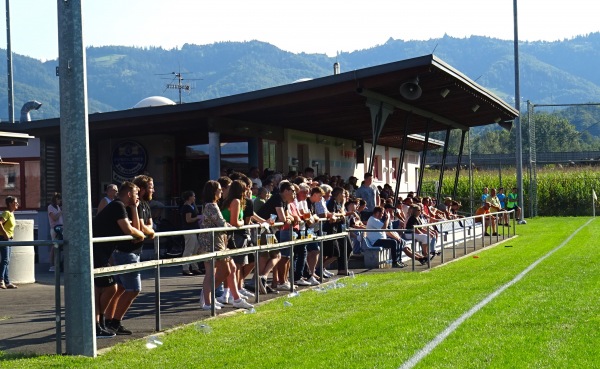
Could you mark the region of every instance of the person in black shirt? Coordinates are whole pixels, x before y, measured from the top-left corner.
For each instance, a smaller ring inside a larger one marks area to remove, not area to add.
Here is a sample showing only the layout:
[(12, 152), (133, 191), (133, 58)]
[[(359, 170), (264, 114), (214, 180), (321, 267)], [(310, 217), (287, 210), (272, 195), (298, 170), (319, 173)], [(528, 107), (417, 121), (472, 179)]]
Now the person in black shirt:
[[(344, 203), (345, 201), (343, 188), (339, 187), (335, 187), (332, 192), (331, 198), (327, 203), (327, 211), (332, 214), (332, 216), (329, 221), (323, 224), (323, 230), (329, 234), (341, 233), (341, 226), (345, 223), (344, 212)], [(338, 275), (348, 275), (348, 272), (345, 268), (346, 260), (346, 256), (340, 249), (338, 239), (328, 241), (324, 242), (323, 247), (324, 247), (323, 254), (324, 254), (323, 267), (325, 269), (336, 260), (338, 260)]]
[[(313, 278), (320, 281), (320, 277), (316, 273), (316, 268), (320, 254), (319, 243), (313, 243), (307, 244), (307, 270), (304, 276), (308, 279)], [(307, 205), (311, 215), (305, 222), (307, 228), (317, 224), (319, 218), (316, 212), (315, 203), (320, 202), (325, 192), (321, 187), (318, 186), (311, 189), (310, 196), (306, 199)]]
[[(181, 195), (184, 202), (180, 211), (182, 219), (181, 220), (183, 230), (188, 230), (199, 229), (199, 222), (200, 218), (198, 209), (195, 203), (196, 197), (194, 191), (186, 191)], [(185, 257), (198, 254), (199, 247), (198, 234), (184, 234), (185, 245), (182, 257)], [(198, 263), (182, 264), (182, 274), (188, 276), (203, 274), (199, 271)]]
[[(271, 214), (276, 216), (275, 222), (281, 222), (288, 226), (292, 223), (293, 219), (288, 213), (287, 208), (287, 204), (282, 196), (283, 192), (289, 193), (294, 192), (293, 185), (289, 182), (283, 182), (278, 192), (272, 194), (271, 198), (263, 205), (257, 214), (260, 217), (264, 219), (271, 219)], [(258, 290), (262, 293), (271, 292), (275, 292), (277, 285), (277, 278), (273, 278), (272, 286), (266, 286), (267, 277), (276, 264), (280, 261), (281, 255), (279, 251), (272, 251), (267, 254), (263, 254), (259, 263), (258, 269), (260, 277), (261, 285)]]
[[(118, 199), (108, 204), (93, 220), (93, 237), (102, 237), (130, 235), (136, 238), (132, 241), (118, 241), (106, 243), (94, 243), (93, 248), (93, 267), (97, 268), (110, 266), (109, 261), (113, 251), (118, 247), (137, 246), (144, 238), (144, 234), (130, 223), (130, 219), (137, 217), (138, 187), (130, 182), (124, 182), (119, 189)], [(113, 332), (108, 331), (104, 320), (104, 316), (111, 301), (117, 292), (116, 282), (113, 276), (94, 278), (95, 290), (96, 318), (97, 322), (96, 333), (98, 337), (108, 337), (115, 336)]]
[[(117, 275), (116, 279), (118, 284), (117, 292), (109, 304), (106, 314), (106, 325), (118, 335), (130, 335), (132, 332), (124, 328), (121, 323), (122, 319), (134, 300), (139, 294), (141, 290), (141, 276), (139, 271)], [(139, 229), (146, 236), (150, 239), (154, 239), (154, 233), (152, 221), (152, 216), (149, 202), (152, 198), (154, 191), (153, 179), (146, 175), (139, 175), (134, 178), (133, 182), (139, 189), (139, 202), (136, 211), (132, 211), (132, 223), (134, 227)], [(121, 244), (117, 245), (113, 254), (113, 258), (115, 265), (139, 263), (143, 244), (139, 244)]]

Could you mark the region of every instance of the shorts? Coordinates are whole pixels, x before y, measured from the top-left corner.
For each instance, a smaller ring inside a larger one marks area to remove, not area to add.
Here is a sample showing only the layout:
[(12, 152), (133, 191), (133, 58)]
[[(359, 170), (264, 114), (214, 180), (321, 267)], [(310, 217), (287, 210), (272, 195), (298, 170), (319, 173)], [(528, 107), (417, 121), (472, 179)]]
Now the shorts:
[(98, 277), (94, 278), (94, 286), (98, 288), (103, 288), (112, 286), (116, 284), (115, 277), (113, 276), (106, 276), (102, 277)]
[(323, 244), (323, 256), (326, 257), (338, 257), (341, 255), (340, 250), (339, 244), (337, 239), (333, 239), (335, 240), (325, 241)]
[[(290, 233), (289, 229), (287, 230), (283, 230), (279, 232), (278, 231), (277, 238), (278, 238), (279, 242), (287, 242), (291, 240), (290, 237)], [(291, 254), (289, 249), (291, 248), (287, 247), (279, 250), (281, 254), (282, 258), (283, 257), (289, 258)]]
[[(237, 233), (234, 232), (233, 236), (233, 241), (237, 247), (234, 249), (245, 248), (249, 246), (247, 245), (251, 242), (250, 241), (245, 234), (241, 234)], [(246, 255), (241, 255), (233, 256), (232, 259), (233, 259), (235, 264), (240, 265), (245, 265), (249, 263), (248, 257), (247, 253)]]
[(278, 258), (280, 255), (280, 250), (271, 250), (273, 251), (266, 252), (262, 252), (260, 253), (260, 257), (268, 258), (273, 259)]
[(319, 251), (320, 249), (319, 244), (317, 243), (311, 243), (306, 245), (307, 252), (315, 251)]
[(421, 234), (405, 233), (405, 235), (408, 240), (412, 240), (414, 238), (415, 241), (422, 244), (426, 244), (428, 242), (428, 238), (430, 241), (432, 238), (433, 237), (428, 237), (427, 234)]
[[(141, 284), (141, 276), (139, 271), (129, 273), (117, 275), (115, 277), (116, 281), (127, 291), (131, 291), (140, 292), (142, 287)], [(115, 250), (113, 257), (115, 266), (128, 264), (132, 264), (140, 262), (140, 255), (135, 253), (130, 253), (122, 252)]]

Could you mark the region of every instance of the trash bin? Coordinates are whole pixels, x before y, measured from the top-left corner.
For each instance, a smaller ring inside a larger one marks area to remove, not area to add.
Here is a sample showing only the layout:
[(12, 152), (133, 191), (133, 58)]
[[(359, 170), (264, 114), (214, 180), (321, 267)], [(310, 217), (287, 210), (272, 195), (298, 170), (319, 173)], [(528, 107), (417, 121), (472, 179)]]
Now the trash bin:
[[(30, 246), (15, 246), (11, 247), (11, 254), (9, 274), (12, 283), (19, 284), (35, 283), (35, 256), (34, 245)], [(21, 220), (16, 220), (14, 232), (13, 241), (34, 241), (34, 220), (30, 219), (23, 219)]]

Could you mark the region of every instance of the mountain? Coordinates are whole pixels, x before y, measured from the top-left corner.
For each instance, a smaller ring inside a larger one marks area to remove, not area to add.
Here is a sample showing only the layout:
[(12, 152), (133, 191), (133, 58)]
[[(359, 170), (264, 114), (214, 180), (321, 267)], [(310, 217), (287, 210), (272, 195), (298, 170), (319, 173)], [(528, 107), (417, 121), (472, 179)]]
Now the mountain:
[[(241, 42), (223, 42), (206, 45), (185, 44), (180, 48), (168, 50), (158, 47), (142, 48), (118, 46), (92, 47), (87, 49), (87, 80), (90, 113), (127, 109), (146, 97), (156, 95), (166, 96), (175, 101), (179, 99), (177, 90), (166, 88), (167, 84), (177, 84), (176, 73), (182, 73), (184, 84), (190, 83), (191, 91), (183, 91), (182, 102), (200, 101), (290, 83), (301, 78), (315, 78), (331, 74), (336, 60), (341, 64), (342, 72), (434, 53), (443, 60), (509, 102), (514, 102), (514, 83), (513, 42), (478, 36), (463, 38), (444, 37), (425, 41), (408, 41), (389, 39), (386, 43), (368, 49), (341, 53), (335, 59), (322, 54), (290, 53), (264, 42), (257, 41)], [(522, 100), (529, 100), (536, 104), (560, 104), (600, 102), (600, 71), (596, 64), (600, 56), (600, 32), (586, 35), (554, 42), (523, 42), (519, 44), (521, 91)], [(27, 101), (35, 99), (43, 103), (41, 110), (31, 113), (32, 120), (59, 116), (58, 78), (55, 74), (57, 59), (45, 62), (19, 55), (13, 55), (15, 103), (15, 117), (19, 119), (21, 106)], [(0, 116), (4, 122), (7, 116), (7, 99), (4, 93), (0, 98)], [(0, 91), (7, 91), (6, 78), (1, 78)], [(587, 120), (578, 128), (583, 129), (595, 123)], [(0, 75), (6, 76), (6, 65), (0, 64)]]

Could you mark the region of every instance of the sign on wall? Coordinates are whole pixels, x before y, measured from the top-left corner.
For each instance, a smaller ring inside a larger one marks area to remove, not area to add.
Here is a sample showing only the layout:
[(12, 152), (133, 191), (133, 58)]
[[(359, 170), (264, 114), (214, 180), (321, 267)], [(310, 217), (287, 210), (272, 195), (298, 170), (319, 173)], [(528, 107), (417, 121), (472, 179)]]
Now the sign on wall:
[(147, 164), (147, 153), (144, 147), (137, 142), (129, 140), (130, 141), (123, 141), (115, 146), (112, 152), (112, 161), (113, 183), (120, 183), (126, 180), (130, 180), (137, 175), (143, 172)]

